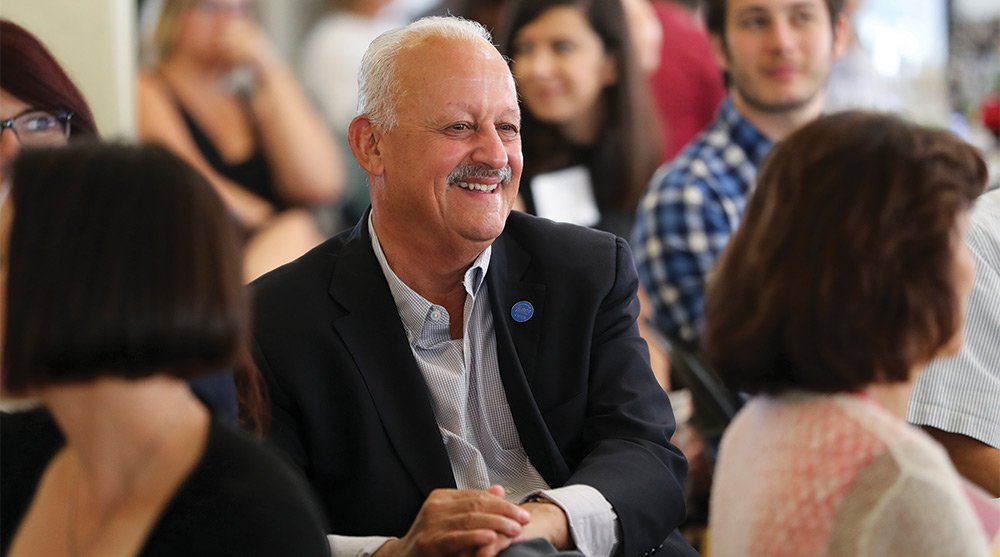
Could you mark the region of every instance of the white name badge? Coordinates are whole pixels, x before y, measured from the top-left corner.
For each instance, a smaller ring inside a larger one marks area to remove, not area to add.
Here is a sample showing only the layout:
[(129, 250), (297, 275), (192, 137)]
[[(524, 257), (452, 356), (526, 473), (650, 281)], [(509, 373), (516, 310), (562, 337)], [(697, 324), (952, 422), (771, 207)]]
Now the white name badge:
[(576, 166), (536, 176), (531, 180), (531, 191), (537, 215), (554, 221), (570, 223), (589, 227), (597, 224), (600, 219), (600, 213), (595, 200), (589, 171), (583, 166)]

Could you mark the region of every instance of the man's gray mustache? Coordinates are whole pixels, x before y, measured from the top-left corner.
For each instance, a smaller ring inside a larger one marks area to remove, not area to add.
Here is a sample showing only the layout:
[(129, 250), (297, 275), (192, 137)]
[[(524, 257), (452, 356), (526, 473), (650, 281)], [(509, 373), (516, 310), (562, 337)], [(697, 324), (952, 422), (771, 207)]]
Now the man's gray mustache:
[(509, 164), (499, 169), (495, 169), (479, 165), (463, 165), (450, 172), (447, 178), (449, 184), (454, 184), (469, 181), (470, 178), (492, 178), (499, 179), (502, 185), (506, 185), (512, 179), (512, 170)]

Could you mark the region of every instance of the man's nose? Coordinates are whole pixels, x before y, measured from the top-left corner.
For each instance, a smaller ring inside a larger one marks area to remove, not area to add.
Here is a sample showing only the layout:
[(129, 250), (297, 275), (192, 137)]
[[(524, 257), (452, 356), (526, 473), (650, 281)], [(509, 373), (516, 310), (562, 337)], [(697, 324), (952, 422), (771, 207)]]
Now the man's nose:
[(474, 161), (487, 166), (493, 169), (499, 169), (505, 167), (508, 163), (508, 158), (507, 147), (498, 130), (491, 126), (487, 127), (485, 126), (477, 133), (477, 145), (471, 157)]
[(772, 49), (779, 52), (784, 52), (792, 49), (796, 39), (794, 30), (790, 22), (779, 19), (776, 19), (769, 28), (769, 43)]

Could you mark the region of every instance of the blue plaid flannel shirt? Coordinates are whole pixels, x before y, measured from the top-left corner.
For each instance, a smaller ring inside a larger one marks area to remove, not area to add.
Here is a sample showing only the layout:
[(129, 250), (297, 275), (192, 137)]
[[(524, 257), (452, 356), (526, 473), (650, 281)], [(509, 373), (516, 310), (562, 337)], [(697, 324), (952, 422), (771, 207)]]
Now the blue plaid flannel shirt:
[(639, 277), (653, 303), (657, 325), (666, 336), (697, 344), (704, 327), (704, 290), (707, 276), (739, 223), (759, 165), (773, 143), (741, 116), (727, 96), (714, 121), (673, 160), (658, 169), (638, 209), (632, 242)]

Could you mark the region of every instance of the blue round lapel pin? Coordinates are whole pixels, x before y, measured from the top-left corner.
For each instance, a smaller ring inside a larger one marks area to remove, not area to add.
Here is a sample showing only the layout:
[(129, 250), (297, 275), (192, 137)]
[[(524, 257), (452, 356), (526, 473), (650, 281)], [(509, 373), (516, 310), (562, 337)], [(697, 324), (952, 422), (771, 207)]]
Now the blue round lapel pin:
[(533, 315), (534, 309), (531, 303), (527, 301), (519, 301), (512, 306), (511, 313), (513, 320), (519, 323), (523, 323), (529, 320)]

